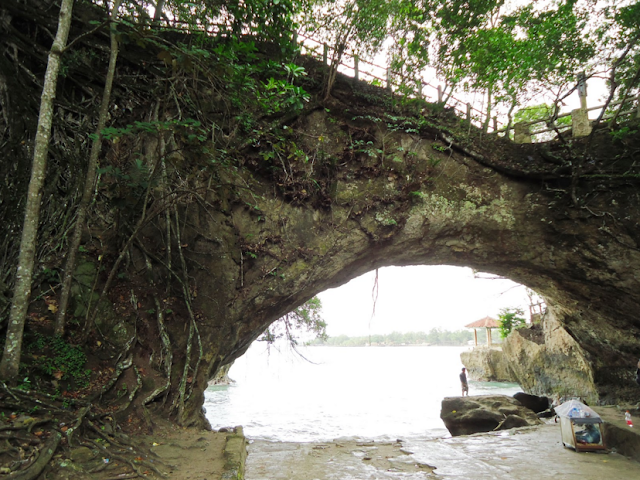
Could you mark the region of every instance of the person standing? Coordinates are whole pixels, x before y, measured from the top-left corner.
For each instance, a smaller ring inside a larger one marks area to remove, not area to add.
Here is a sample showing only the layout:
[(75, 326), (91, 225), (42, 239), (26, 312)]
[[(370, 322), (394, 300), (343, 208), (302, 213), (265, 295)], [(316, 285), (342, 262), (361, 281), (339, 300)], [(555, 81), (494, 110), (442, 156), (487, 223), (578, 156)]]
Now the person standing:
[(463, 367), (461, 372), (459, 376), (461, 384), (462, 394), (462, 396), (468, 396), (469, 389), (468, 384), (466, 373), (466, 368)]

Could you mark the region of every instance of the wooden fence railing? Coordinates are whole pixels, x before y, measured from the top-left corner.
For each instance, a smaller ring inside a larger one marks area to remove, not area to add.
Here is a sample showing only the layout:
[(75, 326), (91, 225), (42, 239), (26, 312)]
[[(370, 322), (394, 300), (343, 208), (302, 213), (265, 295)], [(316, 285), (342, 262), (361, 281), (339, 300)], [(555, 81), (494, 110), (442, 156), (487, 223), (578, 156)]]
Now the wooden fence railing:
[[(486, 114), (469, 103), (450, 95), (445, 100), (442, 85), (435, 86), (417, 77), (413, 79), (401, 77), (402, 82), (397, 84), (394, 80), (394, 75), (389, 67), (385, 67), (369, 62), (361, 60), (358, 55), (345, 52), (339, 64), (340, 72), (353, 76), (355, 80), (362, 80), (378, 84), (391, 91), (409, 87), (414, 87), (411, 96), (442, 104), (454, 109), (457, 115), (482, 129), (486, 122)], [(334, 49), (326, 44), (304, 35), (298, 33), (294, 40), (299, 43), (305, 54), (313, 56), (318, 59), (322, 59), (324, 65), (329, 65), (330, 54)], [(489, 125), (493, 132), (497, 132), (500, 126), (497, 117), (493, 117)]]
[[(449, 94), (445, 100), (442, 85), (435, 86), (418, 77), (411, 79), (400, 77), (402, 83), (395, 83), (392, 69), (361, 60), (358, 55), (344, 52), (339, 65), (341, 73), (350, 73), (354, 79), (377, 83), (391, 91), (413, 86), (414, 88), (410, 95), (414, 97), (432, 101), (454, 109), (455, 113), (477, 127), (490, 129), (492, 134), (503, 134), (510, 138), (512, 130), (515, 143), (532, 143), (535, 138), (550, 132), (564, 132), (571, 130), (572, 137), (581, 137), (590, 135), (593, 126), (588, 117), (589, 112), (608, 107), (636, 102), (633, 109), (622, 111), (622, 106), (614, 115), (602, 116), (601, 121), (606, 122), (612, 119), (635, 114), (640, 120), (640, 95), (602, 105), (587, 108), (586, 95), (586, 82), (578, 88), (581, 101), (581, 108), (559, 115), (555, 119), (545, 118), (502, 127), (496, 116), (492, 117), (490, 122), (486, 122), (486, 113), (470, 104)], [(292, 40), (313, 57), (322, 58), (323, 63), (328, 66), (329, 54), (334, 49), (326, 44), (304, 35), (294, 32)], [(571, 116), (571, 124), (556, 124), (557, 120)], [(543, 124), (547, 127), (540, 130), (531, 127)], [(583, 73), (581, 82), (585, 82)], [(322, 53), (318, 52), (321, 47)], [(300, 37), (303, 41), (299, 42)]]
[[(490, 129), (490, 133), (503, 134), (510, 138), (512, 131), (515, 143), (532, 143), (535, 136), (539, 138), (543, 133), (571, 131), (573, 137), (580, 137), (587, 136), (591, 133), (592, 123), (588, 118), (589, 112), (608, 107), (636, 102), (636, 108), (625, 111), (620, 111), (614, 115), (603, 116), (601, 120), (605, 122), (613, 118), (635, 114), (640, 119), (640, 95), (611, 103), (587, 108), (586, 103), (586, 83), (578, 89), (581, 100), (581, 108), (557, 116), (552, 122), (550, 118), (545, 118), (502, 127), (496, 116), (492, 117), (490, 122), (486, 122), (486, 113), (463, 101), (451, 95), (445, 99), (441, 85), (435, 86), (419, 78), (413, 79), (401, 78), (402, 83), (395, 83), (393, 73), (389, 67), (384, 67), (373, 63), (360, 60), (358, 55), (345, 52), (339, 65), (341, 73), (351, 74), (356, 80), (363, 80), (376, 83), (390, 90), (414, 86), (413, 97), (430, 100), (434, 103), (439, 103), (453, 108), (457, 115), (481, 128), (487, 125)], [(323, 63), (328, 66), (329, 55), (333, 48), (312, 38), (299, 34), (294, 39), (302, 38), (301, 47), (309, 54), (317, 58), (322, 58)], [(571, 123), (563, 124), (556, 124), (557, 120), (566, 117), (571, 117)], [(543, 124), (547, 127), (540, 130), (531, 128), (538, 124)], [(318, 52), (321, 47), (322, 53)]]
[[(593, 127), (592, 122), (588, 117), (588, 112), (602, 109), (608, 107), (621, 106), (616, 114), (610, 115), (603, 115), (601, 121), (606, 122), (612, 119), (635, 114), (636, 118), (640, 118), (640, 95), (609, 103), (608, 105), (600, 105), (586, 108), (586, 93), (582, 102), (582, 108), (573, 110), (569, 113), (559, 115), (552, 121), (548, 118), (519, 123), (514, 125), (514, 141), (517, 143), (532, 143), (534, 135), (535, 136), (550, 132), (561, 132), (571, 131), (572, 137), (576, 138), (590, 135)], [(557, 120), (571, 116), (571, 123), (563, 124), (556, 124)], [(626, 111), (622, 111), (625, 105), (633, 102), (637, 102), (634, 108)], [(532, 131), (532, 127), (543, 123), (547, 128)], [(502, 128), (502, 132), (507, 131)]]

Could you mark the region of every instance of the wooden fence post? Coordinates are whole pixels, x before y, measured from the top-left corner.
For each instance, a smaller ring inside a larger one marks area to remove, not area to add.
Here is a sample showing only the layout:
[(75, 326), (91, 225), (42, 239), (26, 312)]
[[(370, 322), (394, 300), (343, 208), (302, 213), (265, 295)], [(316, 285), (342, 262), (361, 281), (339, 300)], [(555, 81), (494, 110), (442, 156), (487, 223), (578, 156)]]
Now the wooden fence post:
[(386, 86), (387, 90), (391, 91), (392, 90), (391, 85), (391, 69), (389, 68), (387, 68), (386, 82)]
[(354, 78), (357, 82), (359, 79), (359, 57), (358, 55), (354, 55)]
[(443, 93), (441, 85), (438, 85), (437, 89), (438, 99), (438, 103), (443, 103)]
[(323, 45), (323, 62), (324, 66), (327, 66), (328, 64), (328, 46), (325, 42)]
[(528, 144), (532, 143), (532, 140), (530, 130), (530, 125), (519, 123), (514, 124), (514, 142), (517, 144)]
[(493, 119), (493, 131), (496, 132), (497, 132), (498, 128), (498, 121), (496, 116), (494, 116)]
[(575, 138), (588, 136), (591, 134), (592, 128), (590, 122), (588, 118), (588, 113), (585, 108), (576, 109), (571, 111), (572, 125), (572, 136)]
[(587, 92), (586, 77), (586, 73), (583, 71), (577, 75), (578, 88), (578, 92), (580, 99), (581, 105), (581, 109), (586, 110), (587, 108)]
[(466, 105), (466, 112), (467, 120), (470, 124), (471, 122), (471, 105), (472, 104), (468, 103)]

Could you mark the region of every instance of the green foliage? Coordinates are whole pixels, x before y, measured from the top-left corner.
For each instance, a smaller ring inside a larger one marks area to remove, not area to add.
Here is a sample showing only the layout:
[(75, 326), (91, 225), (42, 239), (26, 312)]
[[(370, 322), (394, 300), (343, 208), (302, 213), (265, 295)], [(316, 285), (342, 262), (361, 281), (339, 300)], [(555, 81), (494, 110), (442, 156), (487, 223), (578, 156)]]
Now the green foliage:
[(87, 358), (81, 347), (77, 345), (75, 346), (69, 344), (59, 337), (49, 337), (36, 333), (28, 346), (28, 350), (32, 355), (34, 359), (34, 366), (41, 372), (50, 377), (65, 381), (72, 381), (77, 388), (81, 388), (87, 386), (90, 378), (91, 370), (86, 369)]
[(298, 111), (303, 109), (305, 103), (310, 100), (310, 95), (302, 88), (294, 85), (283, 79), (275, 80), (272, 76), (265, 85), (264, 93), (260, 98), (261, 104), (266, 114), (277, 113), (281, 111)]
[(550, 118), (553, 113), (553, 107), (547, 104), (540, 104), (527, 107), (520, 109), (515, 113), (514, 118), (514, 123), (528, 122), (537, 120), (541, 120), (545, 119)]
[(596, 21), (597, 27), (592, 35), (598, 44), (598, 55), (593, 59), (593, 63), (598, 64), (613, 65), (612, 74), (609, 75), (609, 80), (614, 80), (614, 84), (609, 87), (615, 86), (618, 90), (614, 98), (620, 99), (626, 94), (637, 95), (640, 85), (640, 80), (638, 76), (638, 67), (640, 63), (640, 3), (632, 1), (621, 1), (607, 0), (599, 3), (598, 8), (593, 8), (592, 15)]
[(616, 141), (621, 141), (633, 135), (637, 134), (638, 130), (630, 128), (628, 125), (623, 127), (619, 128), (610, 132), (612, 138)]
[(17, 388), (18, 388), (22, 390), (29, 390), (32, 388), (32, 384), (29, 378), (30, 377), (25, 377), (18, 383)]
[[(394, 10), (395, 0), (348, 0), (344, 1), (330, 0), (309, 0), (305, 5), (304, 12), (301, 21), (304, 32), (318, 40), (323, 41), (340, 51), (347, 49), (356, 54), (365, 55), (372, 55), (378, 52), (387, 36), (388, 30), (388, 25)], [(333, 59), (339, 61), (339, 57)]]
[(392, 346), (411, 345), (466, 345), (469, 341), (473, 340), (473, 333), (469, 330), (465, 330), (449, 331), (435, 328), (427, 332), (405, 332), (407, 333), (393, 332), (387, 335), (377, 334), (368, 336), (350, 337), (343, 335), (335, 337), (329, 337), (325, 339), (319, 339), (310, 343), (313, 345), (342, 346), (348, 347), (353, 346), (378, 345)]
[(446, 146), (435, 143), (433, 143), (432, 146), (433, 149), (440, 152), (445, 152), (449, 149)]
[(506, 338), (512, 330), (521, 328), (526, 326), (526, 319), (520, 316), (524, 314), (524, 311), (520, 308), (502, 308), (498, 316), (499, 330), (501, 338)]
[(559, 2), (541, 6), (532, 3), (521, 5), (516, 8), (500, 0), (475, 0), (457, 1), (439, 0), (436, 4), (433, 42), (437, 49), (435, 65), (439, 73), (445, 77), (450, 84), (463, 86), (466, 91), (488, 91), (493, 104), (504, 102), (515, 105), (539, 88), (551, 89), (573, 79), (575, 72), (583, 68), (595, 51), (584, 30), (589, 13), (577, 7), (576, 2)]
[[(112, 127), (107, 127), (102, 130), (101, 135), (104, 140), (112, 140), (127, 136), (136, 136), (145, 133), (157, 133), (163, 131), (176, 131), (187, 136), (192, 135), (194, 139), (204, 141), (206, 132), (203, 128), (200, 121), (193, 119), (188, 119), (184, 120), (157, 121), (145, 122), (136, 121), (132, 124), (120, 128)], [(91, 133), (90, 138), (95, 139), (96, 135)]]
[[(554, 113), (554, 106), (547, 104), (539, 104), (519, 109), (514, 116), (514, 123), (529, 122), (539, 120), (544, 120), (544, 122), (537, 123), (532, 125), (530, 130), (532, 134), (535, 134), (536, 132), (547, 128), (547, 125)], [(557, 119), (552, 123), (557, 127), (567, 127), (571, 126), (571, 116), (563, 116), (563, 117)], [(554, 133), (550, 132), (538, 135), (539, 140), (548, 140), (554, 137)]]
[(373, 142), (373, 141), (358, 140), (354, 140), (349, 147), (349, 149), (357, 153), (363, 153), (372, 158), (376, 158), (384, 153), (382, 149), (377, 148)]
[[(164, 6), (164, 11), (168, 18), (172, 18), (176, 24), (186, 25), (189, 30), (197, 32), (205, 28), (214, 30), (219, 36), (224, 37), (240, 38), (245, 35), (252, 35), (261, 40), (281, 43), (283, 48), (290, 44), (291, 34), (296, 25), (294, 19), (302, 6), (302, 2), (295, 0), (274, 0), (270, 1), (258, 0), (233, 0), (229, 1), (213, 0), (206, 0), (198, 2), (179, 0), (167, 0)], [(155, 2), (150, 4), (155, 8)]]
[(50, 284), (54, 285), (59, 283), (60, 281), (60, 273), (58, 269), (54, 268), (53, 269), (49, 268), (44, 268), (42, 272), (43, 278), (44, 276), (44, 281)]
[(291, 345), (296, 346), (299, 342), (299, 336), (312, 334), (315, 339), (324, 340), (327, 338), (326, 331), (326, 322), (322, 319), (321, 314), (322, 305), (319, 297), (314, 297), (279, 319), (271, 325), (268, 328), (258, 340), (273, 343), (280, 339), (286, 339)]

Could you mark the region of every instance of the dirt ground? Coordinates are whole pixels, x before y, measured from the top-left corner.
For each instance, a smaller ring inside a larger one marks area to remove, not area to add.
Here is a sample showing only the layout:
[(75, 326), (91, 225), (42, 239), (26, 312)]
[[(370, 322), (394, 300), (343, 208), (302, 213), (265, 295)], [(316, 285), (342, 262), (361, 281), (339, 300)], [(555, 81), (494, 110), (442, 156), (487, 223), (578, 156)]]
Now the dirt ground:
[[(216, 480), (221, 479), (225, 471), (229, 470), (229, 457), (226, 450), (230, 437), (239, 437), (233, 432), (214, 432), (188, 428), (181, 428), (167, 424), (157, 425), (152, 434), (146, 435), (136, 435), (131, 438), (131, 445), (138, 447), (143, 452), (134, 464), (144, 478), (154, 479), (162, 478), (154, 469), (165, 474), (165, 478), (184, 480)], [(124, 478), (135, 478), (139, 475), (131, 475), (131, 466), (126, 464), (122, 458), (104, 458), (99, 450), (85, 447), (77, 447), (69, 451), (69, 455), (57, 455), (51, 464), (40, 478), (48, 480), (74, 480), (78, 479), (105, 480)], [(244, 438), (242, 442), (244, 449)]]

